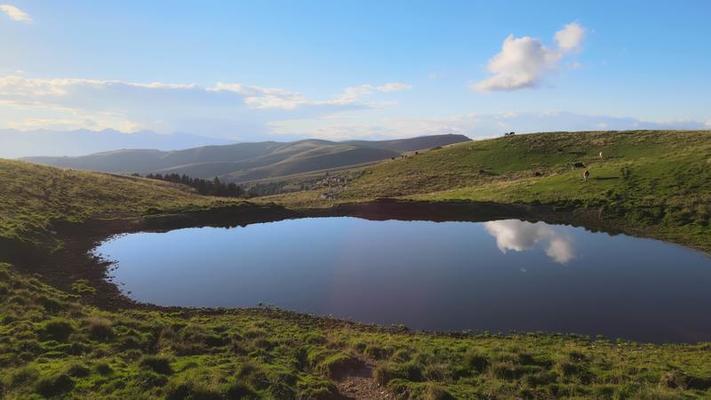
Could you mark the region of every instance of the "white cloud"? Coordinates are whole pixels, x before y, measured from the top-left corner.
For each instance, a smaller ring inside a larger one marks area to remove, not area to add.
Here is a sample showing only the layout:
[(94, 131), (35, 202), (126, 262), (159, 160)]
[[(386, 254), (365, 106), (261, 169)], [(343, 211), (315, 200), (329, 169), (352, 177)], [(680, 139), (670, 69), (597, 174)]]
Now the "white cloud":
[(564, 52), (576, 51), (580, 49), (585, 35), (585, 29), (579, 24), (574, 22), (568, 24), (561, 30), (555, 33), (555, 40), (560, 50)]
[(21, 74), (0, 76), (0, 102), (6, 106), (0, 110), (0, 127), (31, 128), (65, 126), (69, 129), (88, 128), (92, 129), (115, 128), (149, 129), (161, 132), (188, 131), (203, 134), (245, 140), (254, 140), (269, 133), (268, 125), (271, 121), (299, 118), (317, 118), (340, 112), (375, 108), (379, 103), (373, 103), (371, 97), (409, 88), (407, 84), (394, 82), (380, 85), (366, 84), (347, 88), (341, 93), (327, 99), (311, 99), (300, 93), (279, 88), (268, 88), (238, 83), (219, 83), (206, 87), (189, 83), (167, 83), (159, 82), (143, 83), (107, 80), (66, 78), (52, 79), (29, 78)]
[(357, 86), (348, 87), (339, 95), (331, 99), (323, 100), (311, 100), (299, 93), (293, 92), (287, 90), (274, 88), (264, 88), (239, 84), (233, 84), (219, 83), (213, 88), (207, 90), (222, 91), (231, 91), (243, 95), (247, 104), (259, 109), (274, 108), (289, 110), (302, 106), (314, 106), (345, 105), (357, 103), (365, 97), (377, 93), (386, 93), (411, 89), (411, 85), (398, 82), (393, 82), (377, 86), (369, 84), (365, 84)]
[(12, 5), (8, 4), (0, 4), (0, 12), (2, 12), (10, 18), (15, 21), (28, 23), (32, 21), (31, 17), (27, 13), (16, 7)]
[(387, 83), (380, 86), (376, 87), (376, 90), (380, 92), (392, 92), (399, 91), (408, 90), (412, 88), (412, 85), (400, 82), (390, 82), (392, 83)]
[(509, 35), (503, 42), (501, 51), (489, 61), (487, 68), (492, 76), (472, 85), (472, 89), (480, 91), (513, 90), (537, 86), (547, 73), (556, 68), (565, 54), (579, 49), (582, 44), (585, 31), (583, 27), (576, 23), (570, 23), (555, 34), (555, 40), (558, 48), (553, 49), (546, 47), (539, 39), (528, 36), (520, 37)]
[(350, 103), (358, 99), (378, 92), (383, 93), (401, 91), (410, 89), (412, 86), (408, 84), (397, 82), (392, 82), (377, 86), (369, 84), (365, 84), (356, 86), (352, 86), (345, 89), (342, 94), (330, 101), (334, 104), (345, 104)]
[(214, 88), (209, 88), (206, 90), (217, 91), (225, 91), (237, 93), (243, 96), (247, 105), (256, 109), (267, 109), (272, 108), (288, 110), (293, 110), (300, 106), (311, 105), (317, 103), (308, 99), (299, 93), (277, 88), (265, 88), (254, 86), (250, 86), (237, 83), (223, 83), (219, 82)]
[(497, 246), (502, 253), (509, 251), (513, 251), (517, 252), (526, 251), (531, 249), (540, 242), (544, 242), (546, 255), (556, 262), (564, 265), (576, 257), (572, 238), (560, 231), (552, 227), (541, 222), (533, 223), (517, 220), (503, 220), (501, 221), (492, 221), (484, 223), (485, 230), (496, 239)]

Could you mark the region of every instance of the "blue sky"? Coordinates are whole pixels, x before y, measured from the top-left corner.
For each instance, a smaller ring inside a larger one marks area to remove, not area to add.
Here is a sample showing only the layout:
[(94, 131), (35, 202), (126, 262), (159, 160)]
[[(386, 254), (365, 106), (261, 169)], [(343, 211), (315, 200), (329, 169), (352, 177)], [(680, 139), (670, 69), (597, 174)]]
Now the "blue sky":
[(494, 136), (505, 130), (528, 131), (559, 129), (705, 128), (711, 121), (709, 102), (711, 61), (711, 1), (514, 2), (376, 1), (124, 2), (0, 0), (0, 33), (0, 128), (64, 130), (82, 128), (130, 131), (184, 132), (241, 140), (282, 139), (321, 137), (329, 139), (399, 137), (421, 134), (458, 132), (474, 137)]

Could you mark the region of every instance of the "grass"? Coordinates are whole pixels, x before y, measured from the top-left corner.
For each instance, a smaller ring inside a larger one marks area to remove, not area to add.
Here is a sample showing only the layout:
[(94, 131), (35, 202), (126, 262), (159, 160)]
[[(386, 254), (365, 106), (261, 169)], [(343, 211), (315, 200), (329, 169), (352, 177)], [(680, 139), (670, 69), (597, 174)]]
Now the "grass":
[[(320, 198), (321, 191), (304, 192), (266, 198), (289, 206), (315, 207), (387, 197), (402, 198), (425, 201), (488, 201), (496, 203), (546, 205), (562, 208), (595, 210), (600, 216), (633, 233), (644, 233), (711, 251), (711, 131), (684, 132), (676, 131), (641, 131), (629, 132), (546, 133), (516, 136), (458, 144), (404, 158), (384, 162), (368, 168), (332, 201), (325, 201)], [(586, 183), (582, 178), (583, 168), (571, 168), (575, 162), (582, 162), (592, 174)]]
[(125, 310), (118, 313), (103, 311), (82, 303), (81, 296), (59, 291), (32, 277), (16, 273), (6, 263), (0, 266), (0, 392), (8, 399), (54, 398), (164, 399), (335, 399), (336, 383), (332, 379), (361, 359), (374, 364), (376, 379), (402, 398), (436, 399), (517, 398), (707, 398), (711, 393), (711, 345), (650, 345), (548, 334), (482, 335), (458, 337), (391, 331), (266, 310), (234, 310), (218, 312)]
[(60, 169), (21, 162), (0, 159), (0, 238), (31, 241), (53, 229), (54, 224), (61, 222), (79, 223), (92, 219), (110, 219), (126, 217), (136, 217), (151, 213), (183, 211), (193, 208), (206, 208), (238, 203), (239, 201), (198, 196), (181, 187), (164, 182), (140, 178)]
[[(216, 310), (157, 310), (130, 308), (112, 311), (92, 306), (89, 300), (99, 294), (88, 279), (76, 279), (65, 292), (48, 285), (38, 276), (21, 273), (21, 269), (0, 262), (0, 399), (66, 398), (149, 399), (337, 399), (337, 379), (346, 371), (368, 362), (377, 381), (402, 399), (579, 398), (616, 399), (699, 399), (711, 397), (711, 344), (658, 345), (551, 334), (523, 334), (437, 335), (359, 325), (266, 309)], [(569, 209), (592, 209), (629, 230), (636, 225), (656, 234), (702, 248), (710, 249), (711, 163), (711, 135), (707, 132), (559, 133), (518, 136), (454, 145), (369, 167), (333, 200), (322, 200), (317, 190), (261, 199), (296, 207), (316, 207), (388, 196), (431, 201), (490, 201), (504, 203), (544, 204)], [(61, 224), (210, 209), (244, 204), (240, 201), (199, 196), (171, 184), (149, 180), (43, 167), (21, 162), (0, 160), (0, 243), (24, 243), (39, 251), (48, 240), (63, 244), (54, 231)], [(583, 183), (580, 170), (571, 170), (570, 162), (583, 162), (591, 169), (592, 179)]]

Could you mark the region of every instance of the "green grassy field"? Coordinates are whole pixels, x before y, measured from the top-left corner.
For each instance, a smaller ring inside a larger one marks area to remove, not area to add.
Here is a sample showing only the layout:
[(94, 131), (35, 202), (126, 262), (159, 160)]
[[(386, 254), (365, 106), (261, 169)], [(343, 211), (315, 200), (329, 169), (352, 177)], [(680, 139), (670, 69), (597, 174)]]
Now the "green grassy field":
[[(594, 209), (601, 218), (611, 220), (623, 230), (650, 235), (711, 251), (711, 132), (642, 131), (633, 132), (547, 133), (515, 136), (458, 144), (400, 159), (384, 162), (369, 168), (332, 200), (326, 201), (319, 198), (323, 190), (268, 197), (269, 200), (300, 207), (321, 207), (330, 204), (361, 201), (384, 197), (390, 197), (432, 201), (487, 201), (510, 204), (543, 204), (568, 209)], [(587, 182), (583, 181), (582, 173), (587, 168), (592, 174)], [(571, 168), (575, 162), (584, 163), (585, 168)]]
[(139, 178), (61, 169), (36, 165), (25, 162), (4, 160), (0, 160), (0, 238), (23, 240), (34, 240), (47, 234), (52, 228), (52, 223), (67, 222), (83, 222), (90, 219), (111, 219), (129, 217), (137, 217), (151, 213), (214, 207), (230, 204), (235, 204), (235, 200), (196, 196), (185, 188), (160, 181)]
[[(699, 399), (711, 397), (711, 344), (685, 345), (655, 345), (548, 334), (474, 335), (446, 336), (359, 325), (266, 309), (220, 310), (101, 309), (91, 304), (96, 292), (90, 281), (76, 280), (67, 291), (48, 286), (41, 275), (24, 274), (25, 266), (2, 263), (0, 267), (0, 398), (231, 399), (339, 399), (340, 376), (354, 369), (372, 369), (372, 381), (402, 399), (515, 399), (591, 398), (602, 399)], [(637, 133), (546, 134), (518, 136), (456, 145), (369, 167), (333, 200), (319, 200), (319, 190), (267, 198), (289, 206), (325, 206), (341, 202), (357, 202), (385, 196), (435, 201), (467, 200), (550, 205), (601, 210), (601, 216), (684, 243), (710, 249), (709, 210), (711, 202), (711, 135), (707, 132), (643, 132)], [(54, 229), (65, 222), (81, 223), (97, 219), (117, 219), (246, 205), (242, 201), (198, 196), (180, 187), (157, 181), (44, 167), (0, 159), (0, 241), (29, 244), (40, 253), (63, 244)], [(570, 162), (585, 162), (593, 176), (583, 183), (580, 169), (571, 170)]]

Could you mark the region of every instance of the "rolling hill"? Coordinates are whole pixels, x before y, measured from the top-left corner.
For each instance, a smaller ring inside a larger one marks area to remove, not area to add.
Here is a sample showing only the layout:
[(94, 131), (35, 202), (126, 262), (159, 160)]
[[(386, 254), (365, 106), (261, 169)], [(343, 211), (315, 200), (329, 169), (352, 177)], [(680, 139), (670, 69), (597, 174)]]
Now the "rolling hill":
[[(195, 211), (218, 212), (228, 208), (233, 215), (252, 216), (261, 206), (240, 200), (202, 197), (180, 186), (156, 180), (56, 168), (0, 159), (0, 333), (0, 397), (11, 399), (42, 398), (221, 399), (340, 399), (341, 374), (366, 360), (380, 394), (406, 394), (410, 399), (549, 398), (636, 398), (645, 399), (707, 398), (711, 390), (711, 355), (708, 344), (651, 344), (560, 334), (532, 333), (447, 335), (407, 331), (399, 327), (379, 327), (291, 313), (270, 308), (224, 310), (168, 309), (105, 302), (109, 285), (91, 253), (67, 257), (77, 240), (65, 232), (84, 232), (147, 218), (184, 216)], [(414, 198), (434, 208), (445, 208), (448, 201), (458, 200), (554, 206), (566, 205), (584, 210), (622, 211), (614, 222), (630, 222), (684, 243), (710, 250), (709, 223), (711, 132), (642, 132), (544, 133), (465, 143), (372, 165), (340, 193), (336, 201), (359, 202), (382, 196)], [(308, 195), (318, 200), (319, 190), (284, 195), (277, 199), (291, 208)], [(593, 172), (589, 182), (581, 182), (579, 169), (571, 169), (571, 162), (582, 162)], [(8, 248), (24, 257), (8, 257)]]
[(78, 157), (31, 157), (25, 159), (37, 163), (61, 167), (117, 173), (178, 173), (200, 178), (219, 177), (223, 180), (233, 182), (246, 182), (254, 180), (352, 166), (384, 160), (397, 156), (404, 152), (408, 152), (468, 141), (467, 137), (460, 135), (438, 135), (406, 139), (382, 141), (358, 141), (336, 142), (312, 139), (286, 143), (274, 142), (243, 143), (228, 145), (207, 146), (175, 151), (141, 150), (119, 150)]
[[(708, 239), (711, 226), (711, 131), (612, 131), (608, 132), (558, 132), (518, 135), (458, 144), (437, 150), (386, 161), (362, 169), (357, 178), (339, 187), (329, 186), (303, 192), (269, 197), (264, 199), (301, 207), (308, 206), (321, 207), (335, 203), (350, 203), (380, 198), (403, 198), (428, 202), (479, 201), (512, 204), (547, 205), (561, 209), (594, 210), (597, 215), (616, 220), (615, 224), (628, 230), (691, 245), (707, 250), (711, 249)], [(584, 182), (581, 175), (586, 168), (592, 173), (589, 180)], [(575, 163), (585, 166), (577, 169)]]

